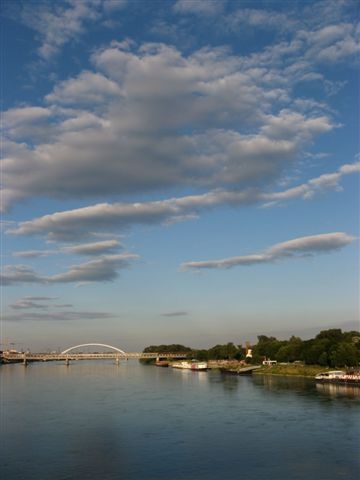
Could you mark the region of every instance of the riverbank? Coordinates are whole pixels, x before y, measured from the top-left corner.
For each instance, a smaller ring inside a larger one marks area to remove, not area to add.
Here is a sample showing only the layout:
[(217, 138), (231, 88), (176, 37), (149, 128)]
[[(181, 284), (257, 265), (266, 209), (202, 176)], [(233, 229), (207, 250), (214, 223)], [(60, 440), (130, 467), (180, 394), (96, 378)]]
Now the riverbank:
[[(331, 370), (330, 368), (316, 365), (292, 364), (288, 364), (262, 365), (257, 369), (253, 371), (253, 374), (260, 375), (281, 375), (286, 376), (313, 377), (319, 373)], [(209, 369), (218, 369), (225, 373), (233, 373), (231, 374), (241, 373), (241, 369), (248, 366), (245, 362), (233, 360), (213, 360), (208, 362)]]
[(318, 365), (289, 364), (277, 364), (275, 365), (267, 366), (263, 366), (254, 372), (254, 374), (269, 375), (295, 376), (304, 377), (315, 377), (318, 373), (328, 371), (332, 369)]

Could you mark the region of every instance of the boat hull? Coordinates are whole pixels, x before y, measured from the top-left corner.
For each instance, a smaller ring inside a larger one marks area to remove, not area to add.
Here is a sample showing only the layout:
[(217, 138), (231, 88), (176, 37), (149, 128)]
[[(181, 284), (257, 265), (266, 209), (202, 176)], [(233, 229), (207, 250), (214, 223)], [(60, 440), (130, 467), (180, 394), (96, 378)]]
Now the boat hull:
[(329, 371), (331, 372), (326, 372), (318, 374), (315, 378), (316, 382), (323, 383), (339, 384), (354, 385), (360, 385), (360, 373), (358, 372)]
[(205, 371), (209, 368), (207, 362), (189, 362), (183, 361), (181, 362), (176, 362), (172, 364), (171, 365), (172, 368), (183, 369), (197, 371)]
[(167, 361), (163, 361), (159, 360), (161, 361), (156, 361), (155, 364), (157, 367), (167, 367), (169, 366), (169, 362)]

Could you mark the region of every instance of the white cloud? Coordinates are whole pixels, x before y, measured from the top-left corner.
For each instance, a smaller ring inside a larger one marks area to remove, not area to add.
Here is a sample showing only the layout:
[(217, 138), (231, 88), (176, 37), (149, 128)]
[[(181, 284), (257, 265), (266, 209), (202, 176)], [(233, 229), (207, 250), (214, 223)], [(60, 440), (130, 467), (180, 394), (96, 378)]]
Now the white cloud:
[(265, 255), (259, 254), (260, 255), (255, 254), (253, 255), (241, 256), (222, 259), (217, 260), (201, 261), (193, 261), (185, 263), (181, 265), (182, 270), (196, 269), (197, 270), (201, 269), (224, 268), (229, 268), (242, 265), (247, 266), (261, 263), (265, 263), (271, 261), (271, 258)]
[(118, 271), (125, 268), (128, 268), (131, 262), (139, 258), (137, 255), (131, 254), (114, 254), (112, 255), (104, 255), (94, 260), (81, 264), (71, 266), (68, 271), (48, 277), (48, 281), (52, 283), (86, 282), (112, 281), (118, 277)]
[(118, 272), (123, 269), (128, 268), (132, 262), (138, 259), (138, 255), (132, 254), (114, 254), (110, 255), (103, 255), (96, 259), (81, 264), (73, 265), (65, 272), (49, 276), (43, 276), (34, 271), (31, 267), (24, 265), (8, 265), (4, 267), (4, 273), (0, 276), (1, 285), (13, 285), (25, 283), (54, 284), (52, 283), (80, 283), (112, 281), (118, 277)]
[(114, 239), (112, 240), (106, 240), (98, 242), (95, 242), (84, 244), (75, 245), (61, 248), (61, 251), (69, 253), (82, 255), (86, 255), (90, 256), (95, 255), (110, 253), (120, 248), (121, 246), (120, 242)]
[[(278, 35), (282, 35), (284, 39), (290, 32), (294, 33), (292, 39), (303, 42), (303, 52), (302, 57), (310, 57), (315, 60), (336, 61), (341, 60), (341, 55), (352, 56), (358, 51), (357, 20), (356, 2), (326, 0), (306, 3), (296, 3), (288, 4), (285, 12), (270, 8), (272, 4), (251, 8), (241, 6), (223, 17), (223, 25), (233, 33), (242, 32), (244, 27), (254, 30), (272, 30)], [(334, 50), (330, 55), (327, 49)], [(334, 55), (336, 49), (338, 52)]]
[(182, 270), (221, 269), (226, 269), (238, 266), (248, 266), (257, 264), (270, 263), (280, 259), (301, 256), (312, 256), (322, 253), (326, 253), (338, 250), (352, 243), (357, 239), (342, 232), (335, 232), (303, 237), (298, 238), (271, 246), (262, 253), (243, 256), (232, 257), (218, 260), (196, 261), (186, 262), (181, 265)]
[(340, 167), (339, 172), (339, 174), (343, 175), (348, 174), (359, 172), (360, 172), (360, 161), (350, 164), (346, 164)]
[(48, 103), (71, 104), (91, 104), (104, 102), (109, 97), (115, 97), (121, 95), (121, 89), (117, 83), (108, 79), (103, 75), (99, 73), (95, 73), (88, 71), (83, 71), (78, 77), (60, 82), (54, 89), (54, 91), (46, 96), (45, 99)]
[[(360, 171), (360, 162), (342, 165), (337, 172), (327, 174), (314, 178), (303, 184), (279, 192), (266, 192), (256, 188), (235, 191), (215, 190), (207, 193), (157, 201), (130, 203), (104, 203), (67, 211), (59, 212), (19, 223), (16, 228), (9, 228), (6, 233), (18, 235), (48, 235), (50, 239), (71, 241), (95, 235), (97, 231), (108, 232), (126, 229), (135, 225), (165, 224), (192, 219), (202, 211), (212, 209), (224, 205), (245, 206), (251, 204), (262, 203), (266, 206), (273, 206), (279, 203), (297, 198), (310, 199), (316, 194), (331, 189), (339, 190), (342, 177)], [(98, 243), (94, 242), (95, 250)]]
[(283, 256), (289, 256), (297, 254), (315, 254), (340, 249), (354, 241), (356, 238), (341, 232), (335, 232), (333, 233), (321, 234), (317, 235), (302, 237), (274, 245), (267, 250), (268, 253), (276, 258)]
[(17, 310), (30, 309), (48, 309), (49, 305), (41, 303), (37, 303), (27, 298), (18, 299), (15, 303), (10, 305), (10, 308)]
[(81, 2), (74, 0), (68, 0), (64, 6), (40, 3), (38, 8), (30, 7), (30, 5), (24, 7), (22, 11), (22, 19), (25, 24), (37, 31), (41, 39), (41, 45), (38, 50), (39, 56), (45, 60), (49, 60), (53, 56), (58, 53), (61, 47), (68, 42), (74, 39), (84, 31), (85, 24), (90, 21), (96, 21), (100, 16), (98, 9), (99, 2), (90, 0), (82, 0)]
[[(8, 131), (9, 140), (4, 139), (3, 179), (6, 186), (2, 195), (4, 208), (23, 197), (42, 196), (62, 198), (140, 192), (175, 186), (222, 188), (257, 183), (268, 183), (285, 168), (294, 162), (298, 153), (318, 135), (330, 131), (334, 126), (328, 113), (318, 112), (322, 106), (302, 103), (300, 111), (289, 95), (291, 86), (281, 68), (270, 67), (274, 53), (265, 52), (264, 56), (238, 57), (223, 48), (203, 48), (186, 57), (174, 47), (158, 44), (145, 44), (137, 48), (128, 40), (96, 51), (91, 57), (97, 72), (87, 71), (60, 83), (46, 97), (48, 108), (30, 106), (6, 112), (10, 120)], [(284, 44), (276, 54), (282, 56), (291, 47)]]
[(267, 137), (284, 140), (292, 138), (298, 138), (298, 142), (307, 140), (312, 138), (314, 134), (324, 133), (331, 130), (333, 127), (327, 116), (318, 116), (314, 118), (307, 117), (300, 113), (283, 110), (276, 116), (269, 115), (262, 131)]
[(20, 251), (14, 252), (11, 254), (15, 257), (32, 258), (37, 258), (52, 255), (58, 253), (60, 253), (56, 250), (29, 250), (27, 251)]
[[(49, 138), (49, 123), (52, 119), (53, 113), (49, 108), (30, 106), (27, 107), (15, 108), (9, 110), (3, 114), (3, 126), (5, 134), (10, 138), (25, 139), (33, 141), (43, 141)], [(18, 152), (23, 151), (26, 149), (25, 145), (19, 145)], [(14, 143), (13, 148), (17, 148)]]
[(14, 108), (7, 111), (4, 115), (4, 121), (5, 127), (10, 127), (18, 125), (22, 123), (30, 124), (39, 120), (47, 120), (52, 114), (51, 110), (47, 108), (41, 107), (30, 107)]
[(35, 258), (65, 253), (90, 256), (99, 255), (115, 252), (114, 251), (122, 248), (121, 243), (117, 239), (107, 240), (96, 242), (61, 247), (56, 250), (33, 250), (12, 252), (14, 257)]
[(46, 283), (46, 280), (35, 272), (32, 268), (26, 265), (6, 265), (3, 269), (3, 273), (0, 274), (0, 285), (2, 286), (19, 284), (24, 283)]
[(246, 25), (252, 28), (263, 29), (275, 29), (278, 31), (285, 31), (293, 29), (296, 27), (297, 23), (291, 12), (288, 14), (281, 13), (274, 11), (262, 9), (240, 8), (227, 16), (225, 20), (226, 26), (231, 28), (234, 32)]
[(49, 234), (52, 239), (58, 239), (69, 240), (101, 230), (123, 229), (138, 224), (155, 224), (172, 222), (181, 219), (187, 218), (187, 215), (196, 213), (199, 209), (216, 207), (218, 205), (230, 203), (238, 204), (250, 202), (254, 194), (250, 192), (212, 192), (202, 195), (195, 195), (181, 198), (150, 202), (128, 204), (124, 203), (106, 204), (99, 204), (74, 210), (55, 213), (26, 222), (22, 222), (17, 229), (12, 229), (7, 232), (20, 235)]
[(346, 164), (340, 167), (337, 172), (320, 175), (319, 177), (314, 178), (303, 184), (293, 187), (281, 192), (263, 193), (261, 198), (266, 201), (265, 206), (272, 206), (280, 202), (296, 198), (310, 199), (316, 194), (330, 189), (339, 191), (342, 189), (340, 182), (343, 176), (346, 175), (360, 172), (360, 162), (356, 162), (352, 164)]
[(70, 311), (52, 312), (41, 313), (39, 312), (23, 312), (20, 314), (4, 314), (4, 321), (20, 322), (25, 321), (67, 321), (88, 320), (97, 319), (101, 320), (114, 317), (114, 315), (108, 312), (80, 311), (68, 310)]
[(204, 16), (213, 16), (222, 13), (226, 5), (226, 0), (177, 0), (172, 9), (177, 13), (182, 14), (192, 14)]
[(54, 304), (53, 302), (58, 299), (58, 297), (38, 296), (27, 296), (18, 299), (15, 303), (9, 305), (10, 308), (14, 310), (34, 310), (32, 309), (48, 310), (51, 308), (70, 308), (74, 306), (70, 304)]
[(185, 316), (189, 315), (189, 313), (185, 311), (174, 311), (170, 312), (163, 313), (160, 315), (167, 317), (174, 317)]
[(39, 296), (27, 296), (22, 298), (24, 299), (22, 300), (39, 301), (51, 301), (56, 300), (59, 298), (57, 297)]
[(305, 56), (317, 62), (334, 63), (348, 58), (352, 56), (356, 56), (360, 51), (360, 45), (359, 36), (356, 31), (356, 25), (349, 23), (335, 23), (337, 24), (327, 25), (311, 32), (307, 31), (300, 31), (298, 35), (303, 37), (309, 45)]
[(57, 2), (47, 2), (43, 1), (26, 3), (20, 7), (18, 12), (13, 14), (14, 18), (18, 21), (19, 19), (26, 25), (37, 32), (39, 40), (41, 44), (38, 50), (38, 54), (42, 60), (48, 61), (56, 55), (65, 44), (76, 40), (79, 36), (85, 32), (88, 25), (107, 17), (114, 11), (124, 8), (127, 4), (126, 0), (66, 0), (60, 4)]
[(128, 0), (103, 0), (102, 5), (103, 9), (107, 12), (111, 13), (124, 8), (128, 5)]

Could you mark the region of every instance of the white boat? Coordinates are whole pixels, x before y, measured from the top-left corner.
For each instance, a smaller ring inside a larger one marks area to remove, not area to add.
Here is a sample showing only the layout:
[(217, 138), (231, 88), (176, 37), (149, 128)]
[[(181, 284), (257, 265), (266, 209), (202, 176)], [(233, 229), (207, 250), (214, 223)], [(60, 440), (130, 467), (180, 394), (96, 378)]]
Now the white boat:
[(207, 362), (201, 362), (194, 360), (190, 361), (185, 361), (175, 362), (171, 364), (171, 368), (186, 369), (200, 371), (204, 371), (208, 369), (208, 365)]
[(354, 384), (360, 384), (360, 372), (356, 371), (347, 371), (347, 372), (340, 370), (333, 370), (335, 371), (322, 372), (315, 376), (315, 380), (319, 382), (339, 383)]
[(346, 374), (346, 372), (344, 371), (339, 370), (337, 371), (333, 371), (323, 372), (316, 375), (315, 378), (317, 380), (334, 380), (340, 378)]

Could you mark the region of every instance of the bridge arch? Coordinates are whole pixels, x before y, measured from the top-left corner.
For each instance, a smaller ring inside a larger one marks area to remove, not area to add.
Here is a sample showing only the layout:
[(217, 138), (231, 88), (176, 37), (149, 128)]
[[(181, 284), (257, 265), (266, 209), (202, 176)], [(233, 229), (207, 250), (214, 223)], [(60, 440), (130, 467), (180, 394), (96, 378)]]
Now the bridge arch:
[(89, 343), (85, 344), (82, 344), (71, 347), (61, 352), (61, 354), (66, 354), (73, 350), (74, 350), (81, 347), (96, 346), (98, 346), (108, 348), (120, 353), (121, 354), (125, 356), (128, 355), (124, 351), (116, 347), (110, 345), (98, 343)]

